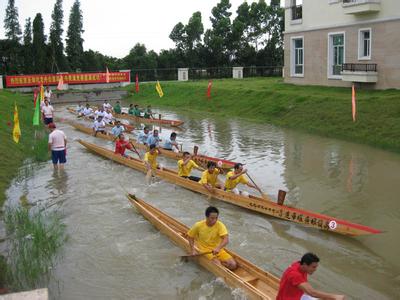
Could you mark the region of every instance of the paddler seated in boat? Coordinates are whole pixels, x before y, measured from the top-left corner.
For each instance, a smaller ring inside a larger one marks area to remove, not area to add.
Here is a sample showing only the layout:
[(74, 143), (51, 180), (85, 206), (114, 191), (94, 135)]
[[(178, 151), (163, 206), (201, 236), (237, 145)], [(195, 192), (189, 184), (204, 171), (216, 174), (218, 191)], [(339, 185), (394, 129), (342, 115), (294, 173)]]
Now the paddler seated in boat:
[(122, 110), (121, 108), (120, 101), (116, 101), (116, 103), (113, 108), (113, 111), (117, 114), (121, 114)]
[(125, 154), (125, 150), (128, 149), (132, 151), (133, 151), (131, 143), (130, 144), (129, 140), (125, 140), (125, 137), (123, 133), (118, 134), (118, 138), (115, 145), (115, 154), (119, 154), (125, 157), (127, 157), (129, 156)]
[(154, 144), (158, 147), (160, 142), (162, 141), (159, 136), (159, 133), (157, 129), (154, 129), (152, 134), (149, 135), (147, 141), (145, 142), (149, 145)]
[(183, 158), (177, 162), (178, 166), (178, 175), (181, 177), (190, 179), (190, 180), (198, 182), (201, 178), (196, 176), (191, 176), (190, 174), (193, 168), (197, 169), (201, 171), (205, 171), (205, 170), (197, 165), (191, 158), (191, 156), (189, 152), (184, 152), (183, 154)]
[(146, 145), (147, 144), (147, 140), (149, 136), (149, 129), (148, 127), (144, 127), (143, 132), (140, 132), (138, 136), (137, 141), (138, 143)]
[(229, 238), (227, 228), (222, 222), (218, 220), (219, 212), (216, 207), (211, 206), (206, 209), (205, 213), (206, 219), (195, 223), (194, 225), (187, 233), (192, 255), (203, 253), (208, 253), (203, 255), (218, 265), (222, 265), (231, 270), (235, 270), (237, 267), (237, 263), (231, 255), (224, 250), (224, 248), (229, 242)]
[(172, 151), (177, 152), (179, 152), (179, 147), (177, 142), (176, 141), (177, 134), (174, 132), (172, 132), (169, 139), (168, 137), (164, 142), (163, 149)]
[(103, 134), (106, 134), (105, 127), (106, 125), (101, 116), (100, 116), (94, 121), (93, 126), (93, 131), (95, 137), (99, 131), (101, 133)]
[(106, 124), (113, 124), (113, 120), (114, 118), (112, 114), (110, 109), (107, 109), (104, 113), (103, 119)]
[(312, 275), (316, 270), (320, 259), (313, 253), (305, 253), (300, 261), (295, 262), (285, 270), (281, 278), (279, 290), (276, 300), (303, 300), (320, 299), (343, 300), (345, 296), (341, 295), (333, 294), (320, 291), (313, 288), (308, 281), (307, 275)]
[(133, 104), (131, 104), (129, 105), (128, 114), (130, 115), (134, 115), (134, 109)]
[(84, 114), (82, 115), (86, 117), (90, 117), (94, 118), (92, 117), (93, 115), (93, 109), (91, 108), (89, 103), (87, 103), (85, 109), (84, 107), (82, 114)]
[(217, 167), (216, 163), (210, 160), (207, 164), (207, 170), (204, 171), (199, 182), (201, 184), (211, 193), (213, 193), (215, 187), (216, 188), (221, 189), (222, 187), (222, 183), (218, 181), (218, 175), (223, 172), (218, 168)]
[(133, 110), (133, 115), (136, 117), (141, 117), (141, 113), (142, 113), (137, 104), (135, 104)]
[(80, 115), (83, 113), (84, 108), (81, 104), (80, 102), (79, 102), (75, 110), (79, 116)]
[(243, 168), (243, 164), (239, 163), (236, 163), (233, 170), (227, 173), (226, 177), (225, 186), (225, 191), (232, 192), (238, 195), (243, 194), (244, 196), (248, 196), (248, 193), (244, 191), (239, 191), (236, 187), (239, 183), (244, 184), (252, 188), (256, 188), (254, 185), (249, 182), (245, 176), (247, 172), (247, 170)]
[(155, 144), (150, 144), (149, 149), (149, 151), (145, 153), (144, 160), (145, 165), (148, 171), (154, 170), (158, 168), (157, 158), (160, 153), (161, 155), (161, 151), (158, 149), (157, 148)]
[(104, 109), (101, 105), (94, 113), (96, 120), (100, 115), (103, 119), (104, 121), (105, 113)]
[(144, 118), (151, 119), (149, 118), (153, 118), (154, 120), (153, 114), (151, 109), (151, 105), (148, 105), (145, 111), (144, 112)]
[(120, 121), (117, 120), (115, 123), (115, 126), (112, 128), (111, 133), (116, 137), (117, 137), (122, 133), (126, 130), (125, 129), (124, 126), (122, 126)]

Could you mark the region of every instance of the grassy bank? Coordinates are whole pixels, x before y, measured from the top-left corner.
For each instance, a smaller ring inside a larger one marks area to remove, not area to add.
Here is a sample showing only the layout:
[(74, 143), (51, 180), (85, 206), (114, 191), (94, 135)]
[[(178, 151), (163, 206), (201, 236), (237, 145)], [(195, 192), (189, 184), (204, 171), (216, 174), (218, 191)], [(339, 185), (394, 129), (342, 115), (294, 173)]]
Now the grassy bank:
[[(5, 192), (11, 181), (17, 174), (18, 169), (22, 164), (25, 159), (31, 158), (37, 161), (42, 161), (48, 159), (47, 148), (47, 144), (46, 135), (42, 127), (36, 128), (32, 127), (33, 109), (32, 96), (17, 94), (5, 91), (0, 91), (0, 144), (0, 207), (2, 207), (5, 199)], [(18, 107), (21, 132), (22, 134), (19, 144), (14, 143), (12, 136), (13, 122), (14, 102), (16, 102)], [(35, 129), (36, 131), (36, 139), (35, 136)]]
[(318, 86), (297, 86), (283, 83), (282, 78), (251, 78), (253, 79), (235, 80), (231, 79), (213, 80), (211, 101), (206, 98), (207, 81), (185, 82), (169, 82), (161, 83), (165, 96), (160, 99), (156, 93), (154, 84), (141, 84), (139, 94), (134, 94), (134, 85), (126, 87), (131, 93), (130, 100), (143, 106), (149, 104), (183, 110), (198, 111), (230, 117), (238, 117), (300, 130), (325, 136), (338, 138), (371, 145), (393, 151), (400, 152), (400, 90), (377, 91), (357, 90), (357, 121), (353, 123), (351, 115), (351, 89), (347, 88), (324, 87)]

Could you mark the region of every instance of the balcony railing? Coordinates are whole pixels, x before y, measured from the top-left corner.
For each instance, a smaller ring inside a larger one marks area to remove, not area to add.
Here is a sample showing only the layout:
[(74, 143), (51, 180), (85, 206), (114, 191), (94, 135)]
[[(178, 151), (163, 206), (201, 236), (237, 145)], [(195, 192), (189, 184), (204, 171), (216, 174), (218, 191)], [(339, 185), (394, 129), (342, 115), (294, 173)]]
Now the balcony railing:
[(342, 71), (359, 72), (377, 72), (377, 64), (370, 64), (352, 63), (344, 63), (342, 66)]
[(298, 6), (293, 6), (291, 7), (292, 13), (292, 20), (297, 20), (302, 19), (302, 5), (296, 5)]
[(382, 1), (378, 0), (343, 0), (343, 4), (352, 4), (356, 5), (358, 4), (375, 3), (379, 3)]
[(352, 14), (356, 15), (360, 14), (373, 13), (380, 11), (381, 7), (380, 6), (381, 1), (379, 0), (343, 0), (343, 6), (345, 14)]

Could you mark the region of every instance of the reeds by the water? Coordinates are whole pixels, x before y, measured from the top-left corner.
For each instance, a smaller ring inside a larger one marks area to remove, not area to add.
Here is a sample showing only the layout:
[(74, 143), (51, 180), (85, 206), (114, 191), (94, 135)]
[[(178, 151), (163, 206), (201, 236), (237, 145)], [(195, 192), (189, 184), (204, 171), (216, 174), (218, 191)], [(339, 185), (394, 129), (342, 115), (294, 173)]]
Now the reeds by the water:
[(52, 267), (53, 267), (60, 252), (61, 247), (66, 239), (65, 226), (61, 221), (60, 215), (56, 212), (34, 212), (22, 207), (16, 208), (7, 208), (4, 215), (4, 220), (8, 241), (8, 264), (6, 272), (6, 283), (8, 288), (17, 291), (38, 288), (47, 286)]

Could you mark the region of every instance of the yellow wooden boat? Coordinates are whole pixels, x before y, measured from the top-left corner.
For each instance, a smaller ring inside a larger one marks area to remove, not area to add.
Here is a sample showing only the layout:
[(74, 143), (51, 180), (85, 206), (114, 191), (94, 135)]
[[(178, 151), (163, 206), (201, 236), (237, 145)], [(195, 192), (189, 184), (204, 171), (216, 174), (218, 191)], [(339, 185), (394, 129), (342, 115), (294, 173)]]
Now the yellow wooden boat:
[[(196, 192), (210, 196), (220, 200), (264, 214), (318, 229), (337, 233), (351, 236), (355, 236), (381, 233), (381, 231), (373, 228), (353, 223), (330, 216), (278, 204), (269, 199), (265, 199), (251, 195), (247, 197), (222, 190), (216, 188), (214, 193), (210, 194), (202, 185), (197, 182), (178, 176), (177, 172), (171, 169), (163, 168), (154, 170), (155, 175), (175, 184)], [(147, 171), (143, 161), (133, 158), (127, 158), (117, 154), (112, 151), (94, 144), (79, 140), (77, 141), (91, 151), (97, 154), (129, 167), (146, 173)]]
[[(192, 159), (198, 164), (205, 167), (209, 161), (219, 162), (220, 160), (222, 164), (220, 168), (227, 169), (233, 169), (235, 162), (230, 161), (198, 154), (193, 153)], [(182, 151), (176, 153), (176, 152), (169, 150), (162, 149), (162, 155), (175, 160), (180, 160), (184, 156)], [(79, 131), (92, 135), (93, 133), (92, 129), (75, 122), (67, 121), (65, 122), (69, 124)], [(116, 140), (114, 136), (108, 133), (105, 134), (99, 133), (96, 136), (96, 137), (112, 141)], [(139, 143), (132, 139), (128, 140), (134, 145), (136, 149), (144, 150), (148, 150), (147, 146)]]
[[(232, 251), (225, 249), (238, 262), (238, 268), (232, 271), (222, 266), (217, 265), (207, 258), (202, 255), (193, 259), (209, 271), (221, 278), (230, 286), (234, 288), (239, 288), (243, 290), (250, 299), (266, 299), (275, 300), (279, 287), (279, 278), (269, 273), (264, 271)], [(159, 230), (170, 238), (176, 244), (187, 252), (191, 250), (185, 234), (190, 228), (142, 200), (137, 198), (133, 195), (127, 195), (128, 199), (143, 216)]]
[(158, 118), (160, 119), (155, 119), (139, 117), (127, 114), (115, 114), (115, 117), (123, 119), (130, 120), (137, 123), (150, 124), (165, 125), (173, 127), (178, 127), (184, 124), (184, 122), (179, 120), (172, 120), (164, 119)]

